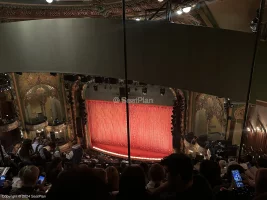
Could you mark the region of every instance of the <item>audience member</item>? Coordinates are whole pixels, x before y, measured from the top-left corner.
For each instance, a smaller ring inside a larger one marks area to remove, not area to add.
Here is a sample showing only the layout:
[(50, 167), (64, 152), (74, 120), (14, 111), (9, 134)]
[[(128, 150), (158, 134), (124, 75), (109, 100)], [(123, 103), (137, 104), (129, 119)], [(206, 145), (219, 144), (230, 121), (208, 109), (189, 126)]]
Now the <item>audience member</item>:
[(124, 171), (121, 176), (120, 182), (119, 185), (119, 192), (117, 196), (116, 195), (117, 200), (125, 200), (148, 199), (151, 197), (150, 196), (145, 187), (146, 187), (146, 180), (144, 172), (142, 168), (138, 166), (128, 166)]
[(39, 156), (44, 160), (46, 160), (46, 157), (44, 153), (44, 149), (42, 144), (40, 144), (40, 138), (38, 137), (36, 138), (35, 139), (32, 145), (32, 149), (33, 149), (35, 154)]
[(78, 165), (81, 162), (83, 154), (83, 150), (82, 148), (79, 144), (75, 144), (77, 145), (72, 146), (72, 150), (67, 154), (66, 155), (66, 159), (70, 160), (74, 165)]
[(197, 175), (193, 176), (193, 166), (190, 158), (183, 154), (172, 154), (164, 159), (162, 163), (166, 168), (167, 172), (168, 181), (156, 189), (155, 188), (154, 194), (157, 199), (173, 200), (178, 199), (185, 199), (190, 200), (201, 199), (205, 199), (207, 200), (212, 199), (212, 192), (210, 187), (207, 181), (201, 176)]
[(118, 171), (115, 167), (111, 166), (109, 167), (106, 168), (106, 169), (108, 184), (108, 188), (109, 192), (118, 191), (119, 189), (119, 175)]
[(94, 171), (93, 172), (97, 178), (98, 177), (103, 183), (107, 184), (108, 183), (107, 174), (105, 170), (101, 168), (96, 168), (92, 170)]
[(53, 159), (57, 157), (61, 157), (61, 155), (59, 149), (58, 147), (57, 149), (57, 146), (55, 142), (51, 142), (50, 144), (49, 142), (50, 151), (52, 156), (52, 160)]
[(23, 163), (23, 164), (27, 165), (28, 164), (32, 164), (32, 159), (34, 155), (34, 152), (32, 148), (31, 141), (32, 140), (26, 139), (25, 139), (22, 144), (21, 148), (18, 151), (18, 155), (20, 159)]
[[(38, 180), (39, 174), (39, 170), (36, 166), (30, 165), (31, 166), (26, 166), (22, 168), (19, 172), (19, 176), (21, 180), (21, 184), (22, 184), (20, 188), (12, 188), (10, 195), (23, 195), (21, 194), (28, 195), (43, 195), (46, 193), (39, 191), (36, 190), (36, 185)], [(44, 187), (39, 187), (39, 189), (42, 188)]]
[(149, 180), (150, 180), (146, 187), (148, 190), (152, 191), (157, 188), (162, 184), (165, 177), (165, 175), (164, 168), (159, 164), (154, 164), (150, 167), (149, 172)]
[(60, 174), (58, 178), (47, 193), (47, 199), (73, 199), (77, 200), (82, 199), (82, 200), (87, 198), (91, 200), (108, 200), (110, 199), (110, 195), (106, 189), (105, 184), (97, 177), (93, 174), (92, 170), (90, 170), (86, 171), (77, 169), (75, 170), (71, 170)]
[(267, 186), (266, 188), (267, 180), (267, 169), (259, 169), (256, 174), (255, 181), (255, 188), (256, 198), (255, 196), (254, 200), (266, 200), (267, 198)]
[(87, 171), (89, 168), (87, 164), (81, 164), (77, 167), (81, 170), (82, 172), (82, 170)]
[(205, 160), (201, 162), (200, 167), (200, 174), (206, 178), (209, 183), (211, 187), (211, 188), (215, 188), (214, 187), (222, 184), (221, 175), (221, 171), (219, 166), (216, 162), (209, 160)]

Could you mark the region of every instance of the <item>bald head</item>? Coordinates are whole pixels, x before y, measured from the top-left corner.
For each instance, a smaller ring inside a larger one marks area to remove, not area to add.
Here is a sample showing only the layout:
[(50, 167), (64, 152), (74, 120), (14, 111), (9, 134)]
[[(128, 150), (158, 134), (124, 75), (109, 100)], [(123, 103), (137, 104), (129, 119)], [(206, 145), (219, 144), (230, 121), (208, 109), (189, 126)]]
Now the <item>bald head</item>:
[(34, 187), (36, 185), (38, 178), (39, 174), (39, 170), (36, 166), (30, 165), (32, 166), (26, 166), (21, 169), (19, 173), (19, 176), (22, 181), (23, 186), (30, 187)]

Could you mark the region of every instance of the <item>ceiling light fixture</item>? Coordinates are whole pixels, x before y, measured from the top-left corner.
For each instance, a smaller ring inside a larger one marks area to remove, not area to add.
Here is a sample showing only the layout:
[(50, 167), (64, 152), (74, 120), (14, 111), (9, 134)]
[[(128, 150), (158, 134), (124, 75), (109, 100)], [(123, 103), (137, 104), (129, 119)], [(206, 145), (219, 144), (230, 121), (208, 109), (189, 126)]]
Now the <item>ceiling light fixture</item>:
[(52, 0), (46, 0), (47, 3), (52, 3), (54, 1)]
[(177, 14), (180, 15), (184, 12), (180, 9), (180, 10), (177, 11)]
[(184, 14), (185, 13), (189, 13), (191, 11), (191, 7), (186, 7), (184, 8), (183, 9)]
[(158, 2), (163, 2), (163, 0), (158, 0)]

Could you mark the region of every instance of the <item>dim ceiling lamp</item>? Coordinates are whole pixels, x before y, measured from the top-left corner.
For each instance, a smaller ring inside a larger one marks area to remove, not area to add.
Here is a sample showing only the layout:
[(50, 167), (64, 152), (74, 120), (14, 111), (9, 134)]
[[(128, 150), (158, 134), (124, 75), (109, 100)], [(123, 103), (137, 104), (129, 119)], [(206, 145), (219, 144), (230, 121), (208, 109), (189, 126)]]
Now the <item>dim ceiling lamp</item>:
[(163, 0), (158, 0), (158, 2), (163, 2)]
[(52, 0), (46, 0), (47, 3), (52, 3), (54, 1)]
[(184, 14), (185, 13), (189, 13), (191, 11), (191, 7), (186, 7), (184, 8), (183, 9)]
[(184, 12), (180, 9), (180, 10), (177, 11), (177, 14), (180, 15)]

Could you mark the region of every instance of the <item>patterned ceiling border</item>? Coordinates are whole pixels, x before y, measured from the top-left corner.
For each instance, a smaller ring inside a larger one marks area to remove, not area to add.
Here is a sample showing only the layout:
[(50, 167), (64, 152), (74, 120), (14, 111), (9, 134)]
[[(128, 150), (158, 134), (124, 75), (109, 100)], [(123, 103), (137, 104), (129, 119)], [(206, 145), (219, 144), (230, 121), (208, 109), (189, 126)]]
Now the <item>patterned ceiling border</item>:
[[(29, 20), (36, 19), (43, 19), (66, 18), (74, 18), (97, 17), (114, 17), (114, 18), (122, 16), (122, 3), (119, 1), (111, 3), (104, 0), (96, 2), (88, 2), (88, 4), (80, 5), (53, 5), (31, 4), (9, 3), (0, 3), (0, 18), (2, 22), (17, 21)], [(146, 11), (156, 10), (162, 6), (164, 2), (159, 2), (156, 0), (132, 0), (126, 2), (126, 14), (128, 18), (140, 16), (144, 16)], [(199, 20), (194, 18), (195, 17), (188, 14), (178, 19), (179, 23), (197, 25)], [(184, 6), (188, 3), (193, 4), (197, 3), (201, 0), (186, 0), (176, 4), (175, 7), (177, 10), (180, 6)], [(184, 20), (185, 16), (189, 19)]]
[[(102, 2), (98, 4), (93, 3), (86, 5), (63, 5), (65, 6), (59, 5), (48, 6), (46, 5), (38, 5), (16, 4), (8, 4), (0, 3), (0, 18), (11, 18), (15, 19), (18, 18), (23, 19), (58, 18), (81, 17), (79, 18), (86, 17), (98, 17), (100, 16), (104, 17), (113, 16), (122, 16), (122, 3), (107, 4)], [(152, 0), (135, 0), (127, 2), (126, 8), (126, 13), (137, 13), (145, 10), (152, 9), (156, 9), (162, 6), (162, 3)]]

